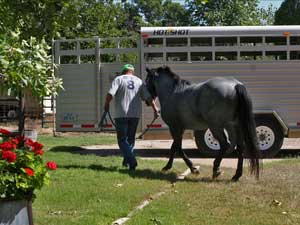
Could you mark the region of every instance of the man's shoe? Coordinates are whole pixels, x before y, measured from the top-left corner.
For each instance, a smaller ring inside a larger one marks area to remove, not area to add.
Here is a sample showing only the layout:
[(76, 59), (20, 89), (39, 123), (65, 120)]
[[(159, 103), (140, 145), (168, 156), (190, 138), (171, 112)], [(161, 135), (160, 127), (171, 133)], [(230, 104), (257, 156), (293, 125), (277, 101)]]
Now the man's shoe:
[(133, 164), (129, 166), (129, 170), (134, 171), (136, 168), (138, 164), (137, 163), (135, 159), (133, 163)]
[(123, 167), (129, 167), (129, 162), (128, 164), (127, 160), (123, 159), (122, 164)]

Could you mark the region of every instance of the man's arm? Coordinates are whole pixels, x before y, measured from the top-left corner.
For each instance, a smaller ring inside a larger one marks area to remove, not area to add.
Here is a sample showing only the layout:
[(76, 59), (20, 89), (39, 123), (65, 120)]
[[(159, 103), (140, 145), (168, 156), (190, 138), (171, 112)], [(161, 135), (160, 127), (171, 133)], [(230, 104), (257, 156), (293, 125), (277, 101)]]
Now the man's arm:
[(109, 112), (109, 105), (113, 97), (112, 95), (108, 93), (106, 96), (106, 98), (104, 108), (105, 112)]

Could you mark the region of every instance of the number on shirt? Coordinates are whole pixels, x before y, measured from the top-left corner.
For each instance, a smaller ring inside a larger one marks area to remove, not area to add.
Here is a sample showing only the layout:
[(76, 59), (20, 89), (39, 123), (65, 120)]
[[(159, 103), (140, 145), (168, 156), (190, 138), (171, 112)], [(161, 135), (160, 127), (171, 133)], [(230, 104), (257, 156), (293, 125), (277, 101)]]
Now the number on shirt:
[(127, 88), (131, 90), (135, 88), (134, 85), (134, 81), (131, 80), (127, 82)]

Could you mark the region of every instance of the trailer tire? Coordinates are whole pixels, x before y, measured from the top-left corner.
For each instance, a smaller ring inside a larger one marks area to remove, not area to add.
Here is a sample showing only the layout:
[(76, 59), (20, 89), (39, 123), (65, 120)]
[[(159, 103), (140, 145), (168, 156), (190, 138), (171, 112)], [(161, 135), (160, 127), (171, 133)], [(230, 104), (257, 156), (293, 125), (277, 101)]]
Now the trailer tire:
[(273, 117), (269, 115), (269, 116), (265, 115), (267, 116), (256, 116), (255, 120), (256, 124), (256, 127), (257, 139), (260, 151), (262, 158), (271, 158), (277, 155), (277, 154), (280, 150), (282, 146), (284, 138), (284, 133), (282, 128), (278, 121)]
[[(198, 130), (194, 131), (194, 136), (196, 145), (199, 151), (205, 155), (206, 156), (212, 157), (216, 157), (219, 154), (220, 150), (219, 142), (214, 138), (210, 130), (208, 129), (204, 130)], [(226, 155), (232, 153), (233, 151), (233, 149), (226, 151)]]

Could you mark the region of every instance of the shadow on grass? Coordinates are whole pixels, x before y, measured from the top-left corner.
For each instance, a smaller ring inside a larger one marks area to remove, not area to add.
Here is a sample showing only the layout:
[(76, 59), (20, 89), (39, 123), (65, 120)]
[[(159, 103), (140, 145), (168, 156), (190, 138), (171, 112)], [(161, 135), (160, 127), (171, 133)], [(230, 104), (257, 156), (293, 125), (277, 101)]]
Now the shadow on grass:
[[(163, 180), (167, 181), (171, 183), (178, 181), (177, 178), (178, 174), (174, 172), (164, 172), (159, 170), (147, 169), (140, 169), (139, 167), (134, 171), (130, 171), (126, 168), (121, 168), (118, 166), (104, 166), (100, 164), (92, 164), (87, 166), (81, 165), (58, 165), (58, 168), (69, 169), (87, 169), (104, 172), (116, 172), (126, 174), (133, 178), (139, 178), (157, 180)], [(88, 155), (92, 154), (101, 157), (106, 157), (116, 155), (120, 155), (120, 151), (116, 149), (89, 150), (80, 147), (74, 146), (59, 146), (51, 149), (50, 152), (65, 152), (75, 154)], [(230, 183), (231, 181), (227, 179), (213, 179), (210, 177), (201, 177), (201, 173), (199, 176), (191, 175), (193, 176), (188, 176), (182, 181), (188, 182), (221, 183)], [(138, 156), (145, 157), (144, 155), (140, 155)]]
[[(55, 152), (66, 152), (74, 154), (88, 155), (92, 154), (93, 155), (104, 157), (116, 155), (120, 155), (121, 154), (119, 149), (103, 149), (99, 148), (95, 149), (87, 149), (83, 147), (73, 146), (56, 146), (48, 151)], [(135, 149), (135, 154), (140, 157), (151, 158), (164, 157), (168, 158), (170, 153), (170, 149)], [(300, 156), (300, 149), (281, 149), (276, 156), (271, 158), (291, 158)], [(184, 149), (186, 155), (190, 158), (213, 158), (208, 154), (202, 153), (199, 149)], [(237, 156), (235, 152), (231, 153), (232, 154), (228, 154), (223, 158), (236, 158)], [(176, 153), (175, 156), (176, 158), (180, 158)]]
[[(95, 149), (87, 149), (83, 147), (73, 146), (57, 146), (52, 148), (48, 151), (55, 152), (65, 152), (74, 154), (89, 155), (94, 155), (102, 157), (112, 156), (117, 155), (121, 155), (121, 153), (119, 149), (103, 149), (99, 148)], [(155, 158), (164, 157), (169, 158), (170, 153), (170, 149), (135, 149), (135, 152), (136, 156), (148, 158)], [(212, 157), (207, 154), (202, 153), (197, 149), (184, 149), (185, 152), (189, 158), (210, 158)], [(232, 154), (228, 155), (224, 158), (234, 158), (236, 157), (234, 153)], [(175, 158), (180, 158), (176, 153), (175, 154)]]
[(130, 171), (126, 168), (120, 168), (116, 166), (112, 166), (108, 167), (98, 164), (92, 164), (88, 166), (76, 165), (58, 165), (58, 168), (69, 169), (87, 169), (104, 172), (117, 172), (121, 173), (126, 174), (134, 178), (139, 178), (155, 180), (161, 180), (168, 181), (172, 183), (176, 181), (177, 177), (177, 174), (173, 172), (169, 172), (167, 173), (160, 171), (148, 169), (137, 169), (133, 171)]

